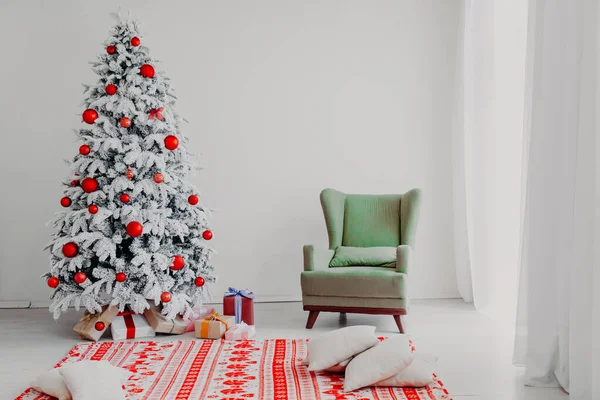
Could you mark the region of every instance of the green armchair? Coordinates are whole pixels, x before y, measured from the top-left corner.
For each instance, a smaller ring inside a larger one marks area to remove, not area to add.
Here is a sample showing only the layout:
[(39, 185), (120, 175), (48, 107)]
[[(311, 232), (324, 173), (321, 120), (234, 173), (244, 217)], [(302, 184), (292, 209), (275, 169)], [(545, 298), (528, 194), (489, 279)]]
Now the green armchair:
[(329, 249), (320, 249), (310, 245), (304, 245), (304, 270), (301, 274), (301, 282), (304, 310), (309, 312), (306, 329), (312, 328), (320, 312), (331, 312), (393, 315), (400, 332), (404, 333), (401, 317), (407, 313), (407, 276), (412, 263), (420, 204), (421, 190), (415, 189), (400, 195), (369, 195), (347, 194), (331, 189), (324, 189), (320, 196), (329, 238)]

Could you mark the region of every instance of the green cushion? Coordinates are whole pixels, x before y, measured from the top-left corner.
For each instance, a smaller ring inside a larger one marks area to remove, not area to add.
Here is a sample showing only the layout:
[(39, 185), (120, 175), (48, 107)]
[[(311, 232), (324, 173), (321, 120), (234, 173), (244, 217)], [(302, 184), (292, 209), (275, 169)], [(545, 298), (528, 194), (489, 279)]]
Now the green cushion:
[(342, 246), (353, 247), (396, 247), (400, 244), (400, 206), (402, 195), (347, 195), (345, 200), (344, 213), (344, 220)]
[(396, 247), (353, 247), (339, 246), (336, 250), (334, 256), (329, 265), (331, 267), (364, 266), (372, 266), (395, 267), (396, 263)]
[(301, 275), (301, 285), (303, 295), (314, 296), (362, 297), (369, 298), (406, 298), (406, 274), (397, 272), (395, 269), (378, 267), (360, 267), (352, 266), (343, 268), (329, 268), (325, 270), (313, 271), (304, 271)]

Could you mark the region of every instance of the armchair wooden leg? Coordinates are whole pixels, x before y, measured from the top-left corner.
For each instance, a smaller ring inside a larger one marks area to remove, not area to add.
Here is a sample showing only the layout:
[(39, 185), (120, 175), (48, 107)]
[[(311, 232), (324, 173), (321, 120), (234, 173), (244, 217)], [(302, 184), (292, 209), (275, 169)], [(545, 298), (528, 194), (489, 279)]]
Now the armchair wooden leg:
[(310, 311), (308, 317), (306, 327), (306, 329), (312, 329), (312, 328), (318, 317), (319, 313), (319, 311)]
[(401, 315), (393, 315), (395, 321), (400, 333), (405, 333), (404, 330), (402, 322)]

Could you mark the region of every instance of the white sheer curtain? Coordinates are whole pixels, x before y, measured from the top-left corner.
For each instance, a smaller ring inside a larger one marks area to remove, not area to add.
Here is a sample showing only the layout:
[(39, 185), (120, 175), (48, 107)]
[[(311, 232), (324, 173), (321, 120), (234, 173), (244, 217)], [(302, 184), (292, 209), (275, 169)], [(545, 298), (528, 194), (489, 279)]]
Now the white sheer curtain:
[(515, 348), (515, 361), (525, 365), (527, 383), (536, 386), (561, 386), (570, 393), (570, 398), (585, 400), (600, 398), (600, 176), (599, 164), (600, 144), (597, 116), (599, 111), (598, 50), (598, 6), (595, 0), (568, 1), (560, 0), (530, 1), (527, 65), (526, 128), (526, 197), (521, 262), (521, 279)]
[(459, 47), (462, 52), (458, 58), (457, 96), (453, 134), (455, 242), (458, 289), (465, 301), (474, 302), (478, 310), (505, 320), (514, 319), (516, 304), (521, 192), (521, 172), (527, 3), (521, 0), (464, 0), (463, 5), (463, 21)]
[[(599, 45), (599, 7), (596, 0), (529, 0), (490, 1), (464, 0), (457, 83), (456, 116), (453, 132), (455, 243), (458, 287), (463, 299), (474, 302), (477, 309), (505, 321), (514, 318), (518, 303), (514, 362), (525, 365), (527, 384), (539, 386), (561, 386), (569, 391), (572, 399), (600, 399), (600, 124)], [(517, 265), (521, 268), (517, 295)]]

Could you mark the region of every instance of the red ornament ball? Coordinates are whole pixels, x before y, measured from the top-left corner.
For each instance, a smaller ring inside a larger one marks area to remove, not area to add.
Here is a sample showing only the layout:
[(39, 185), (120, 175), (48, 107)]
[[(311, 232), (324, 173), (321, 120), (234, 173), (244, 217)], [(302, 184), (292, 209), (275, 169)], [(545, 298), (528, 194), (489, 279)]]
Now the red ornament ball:
[(126, 274), (122, 272), (120, 272), (116, 274), (116, 281), (119, 282), (124, 282), (126, 279)]
[(81, 183), (82, 190), (86, 193), (91, 193), (97, 190), (98, 188), (98, 182), (93, 178), (85, 178)]
[(170, 268), (173, 270), (181, 270), (184, 266), (185, 262), (182, 256), (178, 255), (176, 255), (173, 260), (173, 264)]
[(89, 214), (95, 214), (97, 213), (99, 209), (97, 205), (93, 204), (88, 207)]
[(158, 183), (162, 183), (164, 181), (164, 177), (161, 172), (156, 172), (158, 173), (155, 173), (153, 178), (154, 182)]
[(140, 223), (136, 221), (132, 221), (127, 225), (126, 230), (129, 235), (133, 237), (139, 237), (143, 232), (143, 225)]
[(173, 135), (168, 135), (164, 140), (165, 147), (169, 150), (175, 150), (178, 146), (179, 142), (177, 137)]
[(124, 203), (129, 203), (130, 199), (130, 196), (126, 193), (122, 193), (120, 196), (120, 201)]
[(62, 252), (64, 256), (70, 258), (75, 257), (78, 253), (78, 245), (73, 242), (69, 242), (62, 246)]
[(161, 295), (161, 300), (163, 303), (167, 303), (171, 301), (172, 297), (171, 293), (167, 292), (163, 292)]
[(79, 153), (82, 155), (88, 155), (90, 152), (90, 148), (89, 146), (84, 144), (85, 145), (80, 146), (79, 149)]
[(132, 38), (130, 42), (132, 46), (136, 47), (140, 45), (141, 42), (140, 39), (136, 36)]
[(205, 283), (205, 279), (202, 277), (196, 277), (195, 280), (195, 285), (198, 287), (202, 287)]
[(111, 95), (112, 95), (116, 94), (117, 90), (117, 87), (113, 84), (108, 84), (105, 88), (105, 90), (106, 94)]
[(74, 180), (70, 182), (70, 185), (74, 187), (78, 186), (79, 185), (79, 181), (78, 180)]
[(47, 283), (50, 288), (56, 288), (59, 284), (59, 280), (57, 277), (53, 276), (52, 275), (49, 279), (48, 277)]
[(131, 120), (127, 117), (122, 117), (120, 121), (120, 125), (124, 128), (129, 128), (131, 125)]
[(106, 326), (104, 322), (100, 321), (97, 321), (94, 326), (97, 331), (102, 331), (104, 330)]
[(207, 230), (202, 233), (202, 237), (206, 240), (211, 240), (213, 236), (213, 235), (212, 231), (208, 230)]
[(89, 124), (93, 124), (98, 117), (98, 114), (96, 110), (92, 109), (87, 109), (82, 113), (82, 117), (83, 121)]
[(116, 47), (113, 45), (109, 45), (106, 49), (107, 53), (110, 54), (114, 54), (116, 51)]
[(155, 74), (155, 71), (152, 65), (146, 64), (145, 64), (140, 67), (140, 74), (144, 77), (149, 78), (153, 78)]
[(60, 200), (60, 204), (64, 207), (69, 207), (71, 204), (71, 199), (68, 197), (64, 197)]
[(190, 195), (188, 198), (188, 200), (189, 204), (194, 205), (198, 204), (199, 200), (199, 199), (197, 195)]
[(74, 281), (79, 284), (81, 284), (86, 281), (87, 277), (85, 273), (80, 271), (81, 272), (77, 272), (74, 277)]

